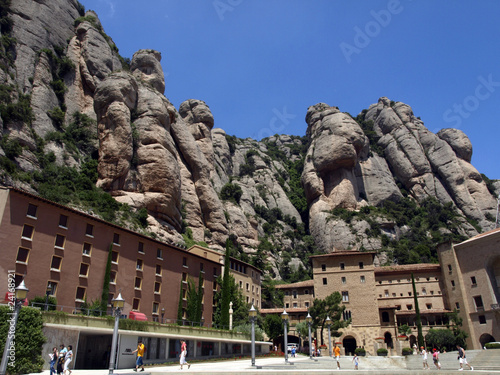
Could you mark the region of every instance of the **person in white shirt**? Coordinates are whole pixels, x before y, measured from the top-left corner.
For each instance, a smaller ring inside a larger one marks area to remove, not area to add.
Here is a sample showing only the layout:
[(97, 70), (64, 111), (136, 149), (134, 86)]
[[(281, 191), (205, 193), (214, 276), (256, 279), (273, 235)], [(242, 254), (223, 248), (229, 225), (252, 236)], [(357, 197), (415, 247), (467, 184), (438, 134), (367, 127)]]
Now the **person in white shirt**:
[(421, 348), (421, 353), (423, 361), (423, 367), (424, 371), (425, 369), (429, 370), (429, 366), (427, 361), (428, 357), (428, 354), (426, 350), (422, 345)]

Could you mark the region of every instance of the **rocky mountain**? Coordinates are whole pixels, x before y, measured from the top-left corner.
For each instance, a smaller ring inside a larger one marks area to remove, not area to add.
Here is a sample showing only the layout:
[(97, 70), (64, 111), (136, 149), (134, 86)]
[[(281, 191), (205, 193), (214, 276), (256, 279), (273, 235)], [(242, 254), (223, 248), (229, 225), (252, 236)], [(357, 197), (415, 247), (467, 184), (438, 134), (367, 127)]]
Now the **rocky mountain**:
[[(177, 109), (166, 98), (160, 51), (138, 50), (130, 61), (121, 57), (115, 44), (105, 33), (96, 13), (85, 10), (77, 0), (2, 0), (1, 4), (0, 109), (2, 132), (0, 163), (3, 184), (17, 186), (44, 194), (43, 184), (48, 174), (71, 174), (67, 168), (89, 177), (93, 185), (86, 190), (100, 188), (118, 201), (143, 214), (144, 232), (166, 241), (189, 244), (197, 242), (222, 250), (230, 237), (242, 259), (269, 269), (273, 276), (291, 279), (307, 276), (307, 256), (315, 252), (354, 249), (376, 250), (382, 263), (432, 260), (435, 244), (441, 240), (471, 235), (493, 228), (496, 211), (495, 185), (498, 192), (499, 182), (486, 180), (471, 164), (472, 146), (464, 132), (454, 129), (444, 129), (435, 134), (428, 130), (408, 105), (383, 97), (356, 117), (323, 103), (311, 106), (306, 112), (307, 134), (303, 137), (279, 135), (261, 140), (239, 139), (218, 128), (208, 105), (201, 100), (188, 99)], [(73, 183), (51, 188), (52, 200), (57, 192), (81, 197)], [(400, 248), (398, 240), (411, 238), (407, 250)], [(90, 208), (76, 200), (71, 202), (90, 212)], [(425, 246), (416, 251), (411, 243)], [(422, 244), (419, 236), (432, 239)], [(434, 210), (436, 217), (425, 214)]]

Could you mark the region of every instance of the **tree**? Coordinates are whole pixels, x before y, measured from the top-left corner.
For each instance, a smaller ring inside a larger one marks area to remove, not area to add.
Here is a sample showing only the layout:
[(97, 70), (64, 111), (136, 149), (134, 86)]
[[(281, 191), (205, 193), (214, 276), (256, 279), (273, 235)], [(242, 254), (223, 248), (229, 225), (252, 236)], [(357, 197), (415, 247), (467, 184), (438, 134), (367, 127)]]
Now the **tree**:
[(202, 314), (203, 287), (203, 279), (201, 271), (199, 277), (198, 288), (196, 288), (194, 281), (191, 279), (188, 280), (187, 299), (187, 319), (192, 322), (201, 322)]
[(446, 315), (452, 324), (447, 323), (447, 328), (452, 330), (455, 340), (455, 346), (459, 345), (465, 349), (467, 349), (466, 339), (468, 338), (468, 334), (464, 331), (461, 328), (463, 324), (463, 319), (459, 315), (457, 309), (454, 309), (452, 313), (447, 313)]
[(182, 324), (183, 316), (183, 286), (181, 281), (180, 287), (180, 291), (178, 307), (177, 318), (177, 324)]
[(264, 329), (268, 337), (275, 342), (275, 340), (279, 337), (284, 334), (284, 330), (282, 320), (280, 315), (272, 314), (268, 314), (265, 316), (264, 323)]
[(218, 323), (223, 327), (229, 327), (229, 309), (231, 300), (230, 281), (229, 277), (230, 275), (229, 271), (230, 269), (230, 253), (231, 242), (229, 238), (226, 241), (226, 251), (224, 265), (224, 274), (222, 282), (221, 294), (220, 309), (220, 320)]
[(422, 330), (422, 326), (421, 322), (420, 313), (418, 301), (418, 294), (417, 296), (415, 281), (413, 273), (411, 273), (412, 284), (414, 300), (416, 313), (417, 338), (418, 342), (418, 347), (420, 347), (424, 345), (423, 335)]
[(100, 303), (100, 310), (104, 312), (105, 315), (107, 311), (107, 307), (109, 296), (109, 289), (111, 269), (112, 257), (112, 245), (111, 243), (108, 250), (108, 254), (107, 261), (105, 271), (103, 284), (103, 288)]
[(316, 329), (321, 327), (321, 345), (324, 345), (323, 332), (325, 325), (326, 318), (330, 316), (331, 322), (331, 333), (332, 337), (340, 337), (341, 335), (340, 329), (346, 327), (350, 324), (350, 320), (346, 321), (342, 319), (342, 314), (345, 309), (345, 305), (339, 305), (343, 298), (339, 292), (334, 292), (323, 300), (318, 299), (314, 299), (313, 305), (310, 309), (310, 313), (313, 318), (313, 328)]
[(299, 337), (302, 341), (308, 340), (308, 326), (307, 322), (303, 321), (299, 323), (298, 322), (295, 326), (295, 329)]
[[(42, 356), (42, 347), (46, 340), (42, 330), (43, 326), (43, 321), (41, 312), (37, 309), (28, 307), (23, 307), (20, 311), (16, 327), (15, 338), (15, 357), (14, 366), (8, 366), (7, 371), (11, 374), (24, 374), (41, 372), (44, 364)], [(7, 335), (10, 326), (9, 322), (12, 312), (8, 306), (0, 306), (0, 351), (3, 353)]]
[(425, 337), (426, 342), (428, 348), (436, 348), (441, 351), (444, 349), (449, 350), (453, 350), (456, 344), (455, 337), (452, 331), (448, 329), (430, 329)]

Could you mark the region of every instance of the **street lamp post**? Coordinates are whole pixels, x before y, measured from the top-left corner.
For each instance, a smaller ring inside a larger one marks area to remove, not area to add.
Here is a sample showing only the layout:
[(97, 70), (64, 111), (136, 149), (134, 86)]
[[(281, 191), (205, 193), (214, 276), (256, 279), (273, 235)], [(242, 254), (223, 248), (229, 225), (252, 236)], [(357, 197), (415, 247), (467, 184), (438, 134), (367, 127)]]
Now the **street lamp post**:
[(287, 313), (285, 309), (281, 315), (284, 326), (284, 347), (285, 363), (288, 364), (288, 350), (287, 327), (289, 316)]
[(162, 307), (161, 312), (161, 316), (162, 320), (161, 323), (164, 324), (164, 319), (165, 309), (166, 308)]
[(331, 328), (332, 322), (329, 316), (327, 316), (326, 320), (326, 324), (328, 328), (328, 342), (329, 352), (329, 356), (332, 357), (332, 353), (331, 338)]
[(115, 322), (112, 340), (112, 344), (111, 351), (109, 367), (109, 375), (113, 374), (114, 369), (115, 365), (116, 347), (117, 345), (118, 331), (119, 319), (121, 315), (121, 311), (124, 306), (124, 301), (120, 292), (117, 298), (112, 299), (112, 303), (115, 310), (114, 312), (115, 316)]
[(311, 334), (312, 316), (308, 313), (306, 320), (308, 327), (308, 332), (309, 348), (309, 352), (310, 358), (312, 361), (312, 349)]
[[(25, 285), (24, 280), (22, 280), (19, 286), (15, 287), (15, 292), (14, 307), (13, 305), (14, 312), (9, 321), (9, 327), (6, 341), (2, 358), (0, 366), (0, 375), (5, 375), (7, 367), (8, 361), (9, 353), (15, 351), (15, 345), (11, 346), (12, 340), (15, 336), (16, 327), (19, 313), (22, 306), (29, 290)], [(9, 302), (9, 306), (12, 311), (12, 306)]]
[(52, 290), (51, 283), (49, 282), (46, 289), (46, 293), (45, 308), (45, 309), (43, 310), (48, 311), (48, 305), (49, 295), (51, 294)]
[(257, 316), (257, 311), (252, 304), (250, 311), (249, 309), (249, 317), (251, 324), (251, 366), (255, 366), (255, 323)]

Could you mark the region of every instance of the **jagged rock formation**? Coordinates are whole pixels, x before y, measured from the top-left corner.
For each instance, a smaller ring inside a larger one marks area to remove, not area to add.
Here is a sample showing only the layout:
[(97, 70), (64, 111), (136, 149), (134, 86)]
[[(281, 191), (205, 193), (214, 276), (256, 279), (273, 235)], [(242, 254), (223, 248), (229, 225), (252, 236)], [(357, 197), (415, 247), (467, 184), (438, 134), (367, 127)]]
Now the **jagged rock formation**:
[[(477, 227), (486, 230), (493, 227), (492, 217), (496, 214), (496, 198), (488, 189), (479, 172), (471, 164), (472, 146), (465, 133), (455, 129), (444, 129), (433, 135), (405, 104), (382, 97), (356, 118), (324, 103), (311, 106), (306, 113), (307, 137), (275, 136), (259, 141), (229, 136), (219, 128), (207, 104), (201, 100), (187, 99), (177, 110), (167, 99), (160, 51), (139, 50), (129, 63), (121, 58), (111, 38), (105, 34), (97, 15), (92, 11), (85, 12), (76, 0), (42, 0), (34, 2), (12, 0), (8, 13), (13, 27), (1, 31), (16, 39), (13, 45), (2, 44), (0, 82), (13, 103), (29, 103), (31, 116), (8, 116), (5, 110), (0, 118), (3, 134), (0, 157), (9, 157), (19, 171), (32, 173), (43, 169), (42, 155), (54, 155), (55, 164), (79, 168), (85, 156), (98, 160), (98, 185), (117, 200), (138, 209), (147, 208), (149, 230), (161, 238), (178, 243), (187, 240), (202, 241), (217, 249), (223, 249), (228, 236), (234, 235), (246, 254), (264, 256), (278, 278), (285, 259), (295, 270), (304, 265), (307, 243), (314, 241), (319, 250), (363, 248), (373, 250), (384, 249), (382, 234), (391, 240), (401, 239), (410, 229), (383, 215), (349, 222), (333, 212), (337, 209), (358, 212), (410, 197), (421, 203), (431, 196), (443, 204), (451, 203), (461, 215), (460, 233), (474, 235)], [(62, 137), (76, 112), (95, 120), (93, 148), (98, 148), (98, 154), (80, 149), (76, 153)], [(22, 181), (5, 169), (2, 181), (33, 190), (37, 187)], [(8, 142), (20, 145), (20, 153), (9, 152)], [(493, 181), (490, 188), (499, 190), (498, 181)], [(478, 224), (474, 228), (465, 218)]]

